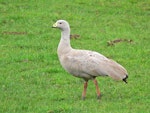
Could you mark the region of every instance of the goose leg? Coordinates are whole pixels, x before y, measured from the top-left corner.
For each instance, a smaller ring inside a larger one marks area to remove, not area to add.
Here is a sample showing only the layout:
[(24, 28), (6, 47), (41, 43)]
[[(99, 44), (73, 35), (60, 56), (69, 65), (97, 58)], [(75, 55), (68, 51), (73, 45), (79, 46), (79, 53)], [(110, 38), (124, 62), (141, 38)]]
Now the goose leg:
[(97, 99), (99, 99), (101, 95), (100, 92), (98, 85), (98, 83), (96, 79), (93, 80), (93, 81), (95, 85), (97, 94)]
[(88, 81), (85, 81), (84, 86), (83, 92), (82, 94), (82, 98), (84, 101), (86, 94), (86, 90), (88, 85)]

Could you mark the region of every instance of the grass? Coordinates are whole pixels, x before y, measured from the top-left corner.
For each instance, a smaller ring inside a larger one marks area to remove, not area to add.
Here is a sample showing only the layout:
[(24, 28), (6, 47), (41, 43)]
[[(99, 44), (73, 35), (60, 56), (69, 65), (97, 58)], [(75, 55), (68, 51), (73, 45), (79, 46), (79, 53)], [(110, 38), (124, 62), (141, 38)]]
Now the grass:
[[(12, 0), (0, 1), (0, 2), (0, 62), (0, 112), (3, 113), (79, 113), (77, 112), (86, 113), (149, 113), (150, 111), (149, 105), (150, 101), (150, 97), (149, 88), (150, 84), (149, 80), (150, 70), (150, 46), (149, 44), (150, 40), (149, 36), (150, 26), (149, 16), (150, 8), (149, 9), (150, 2), (147, 0), (137, 1), (139, 0), (126, 0), (122, 1), (110, 0), (107, 1), (103, 0), (89, 0), (85, 1), (77, 0), (71, 0), (67, 1), (63, 0), (38, 1), (30, 0)], [(83, 80), (73, 77), (62, 68), (58, 60), (56, 51), (60, 38), (60, 30), (51, 29), (52, 24), (58, 19), (64, 19), (70, 22), (72, 33), (70, 34), (79, 34), (81, 38), (71, 40), (71, 43), (74, 48), (94, 50), (99, 52), (110, 58), (111, 58), (122, 64), (128, 70), (129, 76), (128, 83), (127, 85), (121, 82), (114, 81), (110, 78), (99, 77), (98, 79), (100, 88), (103, 95), (100, 100), (96, 100), (95, 88), (92, 82), (90, 80), (87, 92), (87, 97), (85, 101), (80, 100), (83, 87)], [(107, 42), (116, 39), (122, 39), (133, 40), (133, 43), (124, 42), (116, 43), (115, 46), (107, 46)]]

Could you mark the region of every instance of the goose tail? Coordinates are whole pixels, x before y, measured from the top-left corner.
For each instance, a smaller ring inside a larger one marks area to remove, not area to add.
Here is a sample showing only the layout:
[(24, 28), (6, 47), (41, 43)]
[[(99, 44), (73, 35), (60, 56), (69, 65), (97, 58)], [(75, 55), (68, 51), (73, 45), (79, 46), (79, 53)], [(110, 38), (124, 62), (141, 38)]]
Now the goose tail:
[(128, 74), (127, 76), (126, 74), (126, 77), (122, 79), (126, 84), (127, 82)]

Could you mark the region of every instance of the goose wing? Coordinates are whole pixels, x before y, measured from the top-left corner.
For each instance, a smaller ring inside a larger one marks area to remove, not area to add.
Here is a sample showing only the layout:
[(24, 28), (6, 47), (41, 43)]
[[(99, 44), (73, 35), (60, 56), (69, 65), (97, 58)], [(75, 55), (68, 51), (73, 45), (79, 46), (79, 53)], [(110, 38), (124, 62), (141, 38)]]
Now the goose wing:
[(107, 58), (101, 54), (98, 53), (93, 51), (83, 50), (77, 50), (73, 49), (72, 51), (65, 55), (64, 59), (62, 63), (62, 65), (65, 69), (66, 70), (70, 73), (76, 76), (81, 77), (87, 79), (89, 79), (98, 76), (107, 76), (107, 75), (117, 80), (121, 80), (126, 77), (127, 73), (127, 72), (124, 67), (112, 60)]

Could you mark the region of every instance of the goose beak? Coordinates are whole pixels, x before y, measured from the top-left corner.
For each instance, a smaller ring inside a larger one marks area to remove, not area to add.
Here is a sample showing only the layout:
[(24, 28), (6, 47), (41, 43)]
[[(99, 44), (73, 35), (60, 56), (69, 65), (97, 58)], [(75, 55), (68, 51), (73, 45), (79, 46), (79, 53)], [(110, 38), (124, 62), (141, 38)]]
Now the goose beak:
[(57, 23), (53, 24), (52, 28), (56, 28), (57, 27)]

